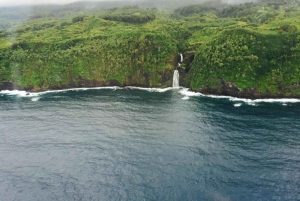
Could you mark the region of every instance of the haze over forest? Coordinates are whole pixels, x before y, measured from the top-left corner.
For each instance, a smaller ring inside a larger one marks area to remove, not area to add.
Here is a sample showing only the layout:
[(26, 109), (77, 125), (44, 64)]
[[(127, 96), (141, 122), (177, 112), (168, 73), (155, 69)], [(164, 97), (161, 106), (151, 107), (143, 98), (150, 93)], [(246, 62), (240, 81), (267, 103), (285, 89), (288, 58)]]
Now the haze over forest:
[[(106, 0), (101, 1), (93, 0), (85, 0), (81, 1), (71, 0), (47, 0), (43, 1), (37, 0), (4, 0), (0, 1), (0, 7), (14, 6), (25, 5), (30, 5), (49, 4), (58, 4), (62, 5), (77, 2), (97, 2), (95, 3), (102, 2), (114, 2), (112, 1), (118, 2), (118, 0)], [(236, 4), (254, 1), (256, 0), (222, 0), (222, 2), (232, 4)], [(200, 3), (205, 1), (203, 0), (189, 0), (187, 1), (182, 1), (186, 4), (193, 3)], [(173, 2), (181, 4), (183, 3), (175, 0), (159, 0), (161, 1), (156, 1), (157, 4), (167, 1), (168, 2)], [(145, 0), (120, 0), (123, 2), (145, 2)]]
[(0, 3), (0, 29), (5, 29), (18, 24), (27, 20), (32, 20), (36, 16), (43, 17), (47, 17), (59, 19), (76, 15), (86, 13), (96, 12), (107, 9), (125, 6), (137, 6), (142, 9), (156, 9), (160, 11), (171, 11), (171, 12), (180, 7), (192, 5), (196, 5), (203, 4), (209, 7), (215, 7), (219, 5), (241, 4), (255, 0), (209, 0), (211, 1), (203, 0), (188, 0), (184, 1), (178, 0), (102, 0), (81, 0), (83, 1), (65, 0), (60, 1), (58, 0), (48, 0), (44, 1), (34, 0), (2, 0)]

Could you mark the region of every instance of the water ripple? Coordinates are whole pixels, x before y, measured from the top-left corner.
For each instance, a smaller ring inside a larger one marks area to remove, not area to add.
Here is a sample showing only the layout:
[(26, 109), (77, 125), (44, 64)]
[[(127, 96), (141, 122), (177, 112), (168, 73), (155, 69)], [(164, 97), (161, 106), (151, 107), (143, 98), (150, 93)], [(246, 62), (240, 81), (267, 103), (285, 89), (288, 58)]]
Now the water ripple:
[[(185, 89), (168, 89), (160, 92), (155, 89), (140, 90), (132, 88), (114, 91), (110, 89), (55, 92), (44, 93), (30, 98), (15, 96), (0, 97), (0, 190), (0, 197), (8, 200), (173, 200), (300, 200), (300, 147), (298, 118), (300, 111), (298, 103), (289, 103), (288, 107), (283, 107), (277, 103), (268, 103), (260, 102), (255, 108), (242, 102), (240, 107), (234, 107), (233, 104), (240, 104), (238, 100), (209, 98), (188, 93), (185, 101), (178, 92)], [(38, 96), (37, 101), (30, 101)]]

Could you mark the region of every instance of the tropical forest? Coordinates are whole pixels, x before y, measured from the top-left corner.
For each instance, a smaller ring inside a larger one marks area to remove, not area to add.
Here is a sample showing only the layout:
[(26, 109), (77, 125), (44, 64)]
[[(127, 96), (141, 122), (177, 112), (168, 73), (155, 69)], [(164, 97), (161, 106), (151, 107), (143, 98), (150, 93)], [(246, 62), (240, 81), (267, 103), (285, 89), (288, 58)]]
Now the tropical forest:
[(77, 2), (65, 5), (44, 5), (5, 7), (0, 7), (0, 90), (22, 89), (35, 92), (53, 89), (60, 89), (76, 87), (125, 86), (158, 87), (163, 88), (172, 86), (172, 79), (174, 70), (178, 70), (180, 77), (180, 85), (205, 94), (227, 95), (254, 99), (259, 98), (300, 98), (300, 0), (260, 0), (249, 2), (229, 3), (221, 0), (207, 1), (179, 1), (125, 1)]

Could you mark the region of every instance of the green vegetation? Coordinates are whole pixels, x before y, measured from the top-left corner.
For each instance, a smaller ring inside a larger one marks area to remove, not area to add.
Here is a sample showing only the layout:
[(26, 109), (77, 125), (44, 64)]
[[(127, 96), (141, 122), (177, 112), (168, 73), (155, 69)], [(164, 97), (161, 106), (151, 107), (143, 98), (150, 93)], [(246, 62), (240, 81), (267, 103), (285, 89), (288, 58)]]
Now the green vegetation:
[[(13, 12), (0, 15), (4, 20), (0, 26), (0, 88), (7, 88), (7, 84), (35, 91), (58, 88), (117, 84), (156, 87), (170, 86), (173, 72), (177, 65), (177, 57), (180, 52), (186, 55), (182, 68), (188, 73), (182, 76), (185, 84), (194, 90), (210, 89), (212, 93), (224, 87), (224, 83), (230, 83), (242, 90), (254, 89), (260, 94), (272, 97), (300, 97), (300, 26), (300, 2), (293, 0), (274, 1), (270, 0), (261, 0), (257, 3), (248, 3), (237, 5), (228, 5), (218, 1), (180, 7), (172, 11), (161, 11), (151, 4), (144, 3), (142, 7), (135, 5), (128, 5), (110, 6), (105, 2), (100, 6), (89, 9), (81, 9), (83, 2), (61, 7), (57, 6), (41, 7), (29, 15), (25, 9), (22, 14), (29, 16), (24, 22), (19, 21), (20, 16)], [(189, 57), (193, 58), (195, 53), (195, 60), (191, 63)]]
[(195, 59), (191, 82), (192, 88), (197, 89), (206, 86), (217, 89), (222, 80), (236, 84), (240, 89), (256, 88), (261, 92), (273, 95), (281, 94), (283, 90), (288, 91), (290, 86), (299, 82), (300, 74), (300, 55), (295, 53), (295, 48), (298, 41), (297, 34), (265, 34), (246, 29), (235, 28), (231, 30), (226, 30), (222, 32), (208, 43), (201, 46), (198, 51), (198, 55)]
[(154, 13), (150, 11), (144, 10), (139, 9), (137, 6), (126, 6), (120, 9), (113, 9), (114, 12), (107, 13), (102, 16), (103, 19), (108, 20), (131, 23), (134, 23), (141, 24), (149, 22), (155, 19), (155, 15)]

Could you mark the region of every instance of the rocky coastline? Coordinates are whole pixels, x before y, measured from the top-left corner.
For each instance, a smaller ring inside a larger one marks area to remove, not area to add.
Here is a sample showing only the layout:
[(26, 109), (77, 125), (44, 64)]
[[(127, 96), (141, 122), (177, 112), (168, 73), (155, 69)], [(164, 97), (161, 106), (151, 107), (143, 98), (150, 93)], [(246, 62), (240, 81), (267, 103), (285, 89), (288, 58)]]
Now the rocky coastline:
[[(291, 93), (283, 92), (276, 94), (268, 93), (262, 93), (257, 90), (257, 88), (243, 89), (237, 87), (234, 83), (228, 82), (224, 82), (218, 87), (210, 87), (204, 86), (200, 89), (194, 90), (188, 89), (192, 91), (200, 93), (206, 95), (229, 96), (239, 98), (252, 99), (250, 100), (261, 99), (268, 99), (273, 98), (271, 99), (293, 98), (300, 99), (299, 95)], [(50, 90), (61, 90), (75, 88), (83, 88), (106, 87), (124, 87), (131, 86), (149, 88), (148, 84), (141, 85), (143, 84), (137, 84), (123, 85), (115, 80), (110, 80), (105, 82), (89, 81), (83, 81), (79, 83), (54, 87), (49, 88), (40, 90), (36, 90), (32, 88), (23, 88), (15, 84), (11, 83), (5, 83), (0, 87), (0, 91), (7, 90), (22, 90), (26, 91), (30, 93), (42, 92)], [(185, 87), (189, 86), (182, 86)]]
[(300, 99), (300, 95), (298, 94), (293, 93), (293, 91), (298, 86), (291, 87), (290, 89), (286, 90), (280, 91), (275, 94), (271, 92), (267, 92), (263, 93), (261, 92), (256, 88), (242, 89), (237, 87), (234, 83), (222, 81), (220, 85), (217, 87), (211, 87), (203, 86), (203, 87), (193, 91), (201, 93), (205, 95), (211, 95), (228, 96), (240, 98), (250, 99), (254, 100), (255, 99), (270, 99), (270, 98), (274, 99), (291, 98), (295, 98)]

